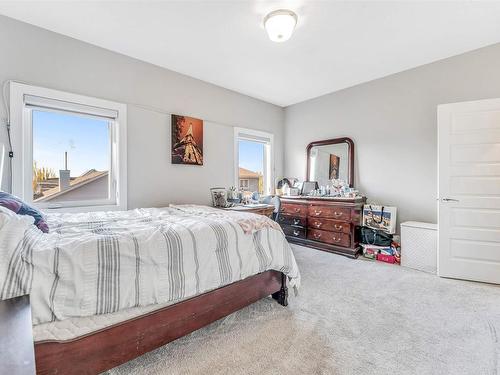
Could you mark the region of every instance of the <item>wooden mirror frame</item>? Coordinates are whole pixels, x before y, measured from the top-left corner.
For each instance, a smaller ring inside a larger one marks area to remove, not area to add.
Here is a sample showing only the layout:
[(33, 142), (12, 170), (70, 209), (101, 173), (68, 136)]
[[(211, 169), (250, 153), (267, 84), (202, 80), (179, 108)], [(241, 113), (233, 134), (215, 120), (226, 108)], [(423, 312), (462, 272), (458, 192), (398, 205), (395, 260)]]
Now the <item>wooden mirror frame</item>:
[(352, 139), (347, 137), (341, 137), (343, 138), (338, 138), (313, 142), (309, 143), (306, 149), (307, 160), (306, 181), (309, 181), (310, 163), (310, 152), (313, 146), (321, 146), (335, 144), (347, 143), (348, 147), (348, 156), (349, 154), (348, 169), (349, 177), (347, 182), (351, 188), (354, 187), (354, 143)]

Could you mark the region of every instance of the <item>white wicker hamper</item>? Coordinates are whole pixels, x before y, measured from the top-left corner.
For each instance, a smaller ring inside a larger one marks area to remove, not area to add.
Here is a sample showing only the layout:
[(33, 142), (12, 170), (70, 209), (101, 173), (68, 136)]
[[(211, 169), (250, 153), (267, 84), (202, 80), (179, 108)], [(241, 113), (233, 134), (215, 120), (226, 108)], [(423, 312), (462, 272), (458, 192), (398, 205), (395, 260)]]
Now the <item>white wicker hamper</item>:
[(407, 267), (435, 274), (437, 273), (437, 225), (428, 223), (410, 221), (401, 224), (401, 265)]

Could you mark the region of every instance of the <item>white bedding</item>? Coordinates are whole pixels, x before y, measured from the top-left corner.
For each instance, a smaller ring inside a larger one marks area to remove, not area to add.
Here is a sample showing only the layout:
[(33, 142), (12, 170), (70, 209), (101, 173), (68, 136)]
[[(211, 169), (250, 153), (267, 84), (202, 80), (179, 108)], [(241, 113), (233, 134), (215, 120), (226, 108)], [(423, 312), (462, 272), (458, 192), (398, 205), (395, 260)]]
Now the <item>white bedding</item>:
[[(252, 218), (252, 230), (248, 231), (248, 220), (242, 220), (241, 213), (234, 213), (198, 206), (158, 209), (139, 209), (123, 212), (106, 212), (78, 214), (55, 214), (47, 216), (51, 233), (43, 235), (31, 222), (23, 221), (23, 232), (17, 224), (16, 234), (9, 237), (10, 244), (22, 232), (18, 245), (0, 249), (0, 300), (30, 292), (34, 325), (73, 318), (113, 313), (130, 308), (172, 303), (231, 283), (270, 269), (284, 272), (289, 278), (291, 286), (298, 286), (300, 279), (299, 272), (291, 250), (281, 230), (265, 217), (245, 213), (243, 218)], [(5, 237), (4, 226), (0, 230), (0, 241)]]

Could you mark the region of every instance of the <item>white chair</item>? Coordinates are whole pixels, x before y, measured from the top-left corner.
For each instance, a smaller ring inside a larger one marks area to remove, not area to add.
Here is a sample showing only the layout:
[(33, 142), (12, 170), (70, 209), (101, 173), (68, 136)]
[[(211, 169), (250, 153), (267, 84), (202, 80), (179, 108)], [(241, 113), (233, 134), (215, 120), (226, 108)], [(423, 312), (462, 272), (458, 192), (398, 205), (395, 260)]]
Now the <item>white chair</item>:
[(272, 220), (278, 221), (279, 214), (280, 212), (281, 202), (279, 196), (275, 195), (270, 195), (262, 198), (261, 202), (267, 204), (274, 205), (275, 207), (272, 218), (274, 219)]

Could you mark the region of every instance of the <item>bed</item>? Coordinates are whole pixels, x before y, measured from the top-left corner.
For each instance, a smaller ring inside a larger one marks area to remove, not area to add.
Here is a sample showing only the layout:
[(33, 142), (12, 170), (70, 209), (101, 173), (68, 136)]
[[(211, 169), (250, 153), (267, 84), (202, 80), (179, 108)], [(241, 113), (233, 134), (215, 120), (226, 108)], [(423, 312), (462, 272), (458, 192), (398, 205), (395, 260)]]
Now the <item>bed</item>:
[(37, 374), (95, 374), (116, 366), (206, 325), (269, 295), (286, 307), (287, 301), (287, 284), (295, 289), (299, 287), (300, 275), (292, 252), (280, 228), (272, 220), (260, 215), (224, 211), (202, 206), (183, 205), (164, 208), (139, 209), (122, 212), (100, 212), (80, 214), (51, 214), (46, 217), (51, 232), (45, 234), (38, 230), (28, 218), (18, 215), (0, 227), (0, 291), (2, 299), (24, 294), (30, 295), (33, 316)]

